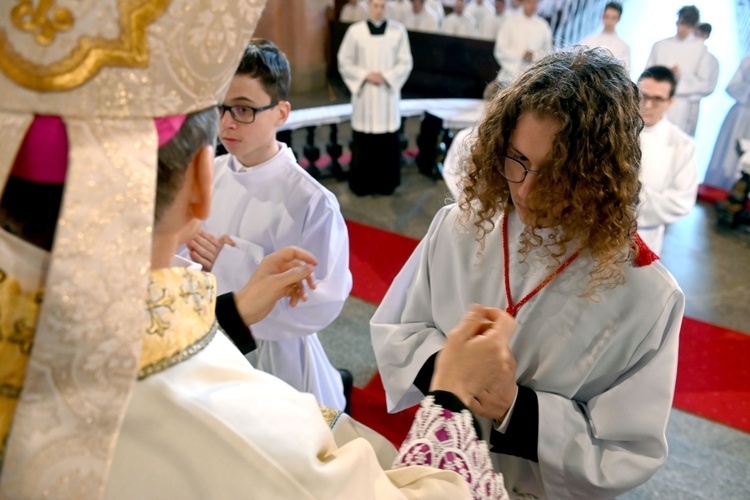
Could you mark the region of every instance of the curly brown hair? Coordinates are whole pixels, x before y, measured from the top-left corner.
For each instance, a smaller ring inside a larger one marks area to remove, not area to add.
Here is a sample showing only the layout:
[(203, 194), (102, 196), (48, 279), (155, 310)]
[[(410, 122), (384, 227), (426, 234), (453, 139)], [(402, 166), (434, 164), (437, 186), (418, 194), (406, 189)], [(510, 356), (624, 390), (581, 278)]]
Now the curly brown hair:
[[(639, 91), (619, 62), (604, 50), (576, 48), (547, 56), (531, 67), (489, 103), (465, 168), (464, 188), (459, 205), (463, 213), (463, 222), (473, 221), (482, 253), (486, 234), (494, 229), (495, 214), (513, 210), (508, 182), (499, 174), (500, 156), (506, 154), (510, 137), (521, 115), (528, 113), (555, 119), (560, 125), (549, 153), (527, 202), (531, 221), (521, 237), (522, 252), (526, 257), (533, 248), (543, 247), (559, 261), (571, 243), (588, 250), (597, 264), (591, 273), (587, 295), (591, 295), (597, 286), (614, 286), (624, 281), (622, 267), (635, 253), (636, 210), (639, 200), (640, 184), (639, 177), (641, 153), (638, 137), (644, 125), (639, 113)], [(555, 221), (555, 227), (545, 243), (537, 231), (539, 219), (551, 216)]]

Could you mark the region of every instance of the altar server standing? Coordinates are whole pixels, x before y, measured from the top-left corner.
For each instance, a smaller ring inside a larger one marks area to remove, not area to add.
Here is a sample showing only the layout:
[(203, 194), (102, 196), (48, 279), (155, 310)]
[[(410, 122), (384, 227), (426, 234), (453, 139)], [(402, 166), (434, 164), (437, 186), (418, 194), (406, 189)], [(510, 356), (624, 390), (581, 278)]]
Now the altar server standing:
[(424, 0), (413, 0), (410, 11), (405, 15), (404, 24), (407, 30), (412, 31), (430, 32), (434, 33), (439, 31), (439, 16), (430, 7), (426, 6)]
[(385, 0), (369, 0), (369, 19), (350, 26), (345, 35), (338, 52), (338, 67), (344, 81), (351, 93), (353, 109), (351, 123), (353, 132), (352, 160), (349, 175), (349, 187), (358, 196), (373, 194), (391, 195), (400, 182), (401, 151), (397, 132), (401, 122), (399, 107), (401, 89), (410, 75), (413, 63), (407, 32), (401, 23), (384, 18)]
[(540, 59), (552, 51), (552, 34), (549, 24), (536, 14), (540, 0), (523, 0), (521, 4), (521, 12), (509, 15), (498, 32), (495, 42), (494, 55), (501, 68), (497, 76), (498, 85), (504, 87), (511, 83), (521, 72), (533, 62)]
[(442, 23), (441, 33), (445, 35), (468, 38), (477, 36), (477, 26), (476, 19), (467, 13), (464, 4), (464, 0), (456, 0), (453, 12), (446, 16)]
[(715, 144), (711, 160), (707, 170), (704, 183), (727, 190), (731, 189), (739, 174), (737, 166), (739, 157), (737, 146), (737, 139), (750, 138), (750, 55), (742, 60), (736, 72), (725, 90), (736, 102), (729, 111), (725, 118)]
[(630, 71), (630, 48), (626, 42), (617, 34), (615, 28), (621, 17), (622, 13), (622, 5), (618, 2), (608, 2), (605, 7), (602, 17), (603, 30), (599, 33), (588, 37), (581, 42), (581, 45), (585, 45), (592, 48), (599, 47), (604, 47), (611, 51), (613, 55), (623, 63), (627, 71)]
[(693, 137), (697, 123), (700, 100), (715, 90), (718, 71), (702, 40), (693, 35), (700, 18), (699, 10), (694, 6), (684, 6), (678, 11), (677, 32), (675, 36), (656, 42), (653, 47), (646, 66), (666, 66), (674, 73), (678, 83), (673, 103), (667, 114), (669, 120)]

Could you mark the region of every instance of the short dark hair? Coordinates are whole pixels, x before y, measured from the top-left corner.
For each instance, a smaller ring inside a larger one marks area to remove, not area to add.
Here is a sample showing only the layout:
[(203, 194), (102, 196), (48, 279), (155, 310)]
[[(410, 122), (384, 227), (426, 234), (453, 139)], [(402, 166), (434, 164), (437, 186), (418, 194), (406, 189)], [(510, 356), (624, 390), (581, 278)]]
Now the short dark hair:
[(272, 42), (264, 39), (256, 38), (250, 42), (246, 48), (238, 68), (235, 74), (259, 79), (266, 93), (271, 97), (272, 101), (287, 100), (291, 83), (291, 72), (288, 60), (284, 53)]
[(622, 4), (618, 2), (613, 1), (606, 3), (604, 11), (610, 9), (614, 10), (618, 12), (621, 17), (623, 10)]
[(706, 36), (710, 36), (710, 35), (712, 31), (712, 25), (708, 23), (701, 23), (697, 25), (696, 29), (706, 35)]
[(648, 68), (639, 76), (638, 81), (639, 82), (645, 78), (651, 78), (658, 82), (670, 82), (670, 97), (674, 96), (677, 83), (674, 73), (668, 67), (662, 66), (653, 66)]
[(694, 27), (699, 23), (700, 18), (700, 14), (698, 8), (693, 5), (684, 6), (677, 12), (678, 16), (678, 23), (683, 24)]
[(172, 203), (184, 180), (184, 175), (193, 158), (201, 148), (209, 145), (213, 146), (216, 142), (219, 120), (219, 114), (215, 106), (188, 115), (182, 126), (175, 136), (158, 150), (158, 174), (154, 217), (157, 224), (167, 207)]

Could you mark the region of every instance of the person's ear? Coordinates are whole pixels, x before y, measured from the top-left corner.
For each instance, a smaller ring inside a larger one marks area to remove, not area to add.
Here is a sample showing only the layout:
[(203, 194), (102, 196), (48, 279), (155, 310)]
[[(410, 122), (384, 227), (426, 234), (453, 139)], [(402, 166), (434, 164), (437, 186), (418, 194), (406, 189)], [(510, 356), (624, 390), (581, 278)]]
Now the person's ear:
[(201, 148), (194, 156), (191, 163), (191, 167), (187, 172), (192, 172), (193, 178), (193, 183), (191, 197), (191, 209), (194, 217), (202, 220), (206, 220), (210, 213), (212, 194), (214, 147), (207, 145)]
[(289, 116), (291, 109), (291, 105), (289, 101), (279, 101), (277, 108), (277, 118), (275, 122), (275, 127), (279, 127), (284, 124), (287, 120)]

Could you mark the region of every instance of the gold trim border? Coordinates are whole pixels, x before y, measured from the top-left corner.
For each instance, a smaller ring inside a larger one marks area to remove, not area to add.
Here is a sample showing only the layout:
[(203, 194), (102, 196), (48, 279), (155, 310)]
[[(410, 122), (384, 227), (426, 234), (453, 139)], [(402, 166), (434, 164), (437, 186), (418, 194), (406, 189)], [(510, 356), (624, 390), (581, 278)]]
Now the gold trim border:
[(116, 40), (108, 40), (101, 37), (81, 37), (77, 45), (64, 60), (45, 66), (30, 62), (13, 49), (4, 29), (0, 31), (0, 70), (13, 81), (28, 89), (36, 91), (60, 91), (69, 90), (84, 84), (92, 78), (105, 66), (135, 67), (147, 67), (149, 58), (149, 48), (147, 42), (147, 27), (164, 13), (171, 0), (125, 0), (119, 4), (121, 36)]

